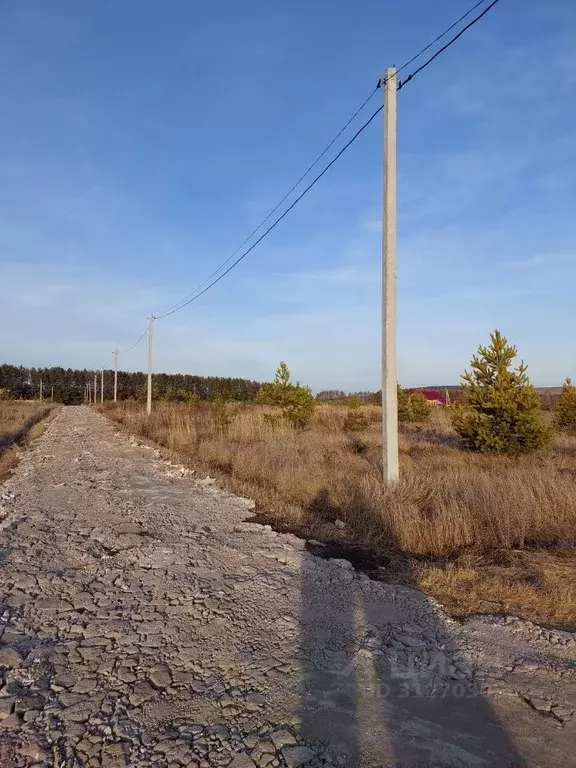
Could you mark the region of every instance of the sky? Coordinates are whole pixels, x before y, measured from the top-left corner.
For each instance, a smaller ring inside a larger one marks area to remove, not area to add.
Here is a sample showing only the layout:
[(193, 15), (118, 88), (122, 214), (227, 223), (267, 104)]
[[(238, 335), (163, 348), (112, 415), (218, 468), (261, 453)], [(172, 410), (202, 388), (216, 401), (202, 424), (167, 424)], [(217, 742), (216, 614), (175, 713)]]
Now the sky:
[[(268, 213), (369, 94), (388, 65), (400, 66), (473, 5), (472, 0), (356, 0), (292, 0), (286, 3), (259, 0), (161, 3), (150, 0), (3, 0), (0, 13), (0, 362), (38, 366), (111, 367), (113, 348), (128, 348), (144, 330), (147, 315), (164, 313), (214, 271)], [(501, 0), (490, 13), (398, 94), (398, 362), (400, 383), (407, 386), (456, 383), (477, 347), (497, 327), (517, 346), (535, 385), (556, 385), (576, 372), (573, 319), (576, 272), (576, 5), (573, 0)], [(286, 359), (294, 378), (317, 389), (372, 390), (380, 387), (382, 158), (382, 121), (380, 115), (285, 220), (232, 272), (197, 302), (155, 324), (154, 370), (271, 379), (278, 361)], [(142, 370), (146, 365), (145, 342), (119, 357), (121, 369)], [(354, 125), (358, 126), (382, 103), (379, 90)]]

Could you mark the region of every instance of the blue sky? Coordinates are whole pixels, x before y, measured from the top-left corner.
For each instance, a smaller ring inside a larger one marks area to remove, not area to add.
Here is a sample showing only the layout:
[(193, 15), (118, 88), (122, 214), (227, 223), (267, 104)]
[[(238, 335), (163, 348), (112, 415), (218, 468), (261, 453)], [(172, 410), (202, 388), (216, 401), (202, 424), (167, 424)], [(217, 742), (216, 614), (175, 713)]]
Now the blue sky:
[[(400, 65), (472, 5), (472, 1), (294, 0), (290, 3), (220, 0), (210, 3), (97, 0), (9, 0), (0, 5), (0, 287), (0, 360), (19, 364), (99, 367), (111, 364), (111, 350), (137, 340), (148, 314), (164, 312), (214, 270), (259, 222), (372, 89), (387, 65)], [(398, 303), (400, 381), (407, 386), (456, 382), (478, 344), (497, 326), (516, 344), (536, 384), (553, 386), (576, 371), (573, 330), (576, 265), (576, 4), (571, 0), (502, 0), (492, 12), (399, 94)], [(317, 388), (376, 389), (380, 370), (380, 293), (381, 119), (377, 120), (275, 232), (217, 287), (182, 312), (157, 323), (155, 367), (160, 370), (270, 378), (279, 359), (286, 359), (296, 378)], [(146, 366), (143, 344), (121, 358), (124, 369), (137, 370)], [(378, 107), (379, 91), (365, 114)]]

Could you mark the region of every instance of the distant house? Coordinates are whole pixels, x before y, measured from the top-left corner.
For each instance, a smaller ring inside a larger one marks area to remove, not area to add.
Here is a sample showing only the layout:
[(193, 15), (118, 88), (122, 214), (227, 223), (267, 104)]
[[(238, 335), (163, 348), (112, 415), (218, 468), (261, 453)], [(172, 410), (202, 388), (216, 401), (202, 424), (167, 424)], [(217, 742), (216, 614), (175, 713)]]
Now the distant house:
[(428, 402), (433, 406), (446, 405), (446, 396), (439, 391), (435, 390), (422, 390), (422, 393)]

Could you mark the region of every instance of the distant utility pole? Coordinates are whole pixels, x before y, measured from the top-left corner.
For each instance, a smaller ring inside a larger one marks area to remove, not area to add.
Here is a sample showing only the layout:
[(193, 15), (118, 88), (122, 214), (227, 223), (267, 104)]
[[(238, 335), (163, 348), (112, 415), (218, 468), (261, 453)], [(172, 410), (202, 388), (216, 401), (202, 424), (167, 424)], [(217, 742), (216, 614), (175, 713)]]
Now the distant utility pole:
[(91, 403), (91, 384), (89, 381), (87, 384), (88, 403), (89, 406)]
[(101, 371), (101, 375), (100, 396), (100, 401), (102, 405), (104, 401), (104, 367), (102, 367)]
[(54, 388), (52, 384), (51, 389), (51, 400), (53, 403), (54, 399)]
[(153, 356), (153, 325), (155, 318), (153, 315), (148, 318), (148, 370), (147, 393), (147, 414), (150, 415), (152, 408), (152, 378)]
[(43, 382), (41, 377), (40, 381), (39, 398), (41, 402), (43, 399)]
[(94, 383), (93, 396), (92, 401), (94, 405), (96, 404), (98, 388), (97, 383), (97, 375), (95, 372), (94, 377)]
[(114, 355), (114, 389), (113, 398), (115, 404), (117, 401), (117, 391), (118, 369), (118, 358), (119, 350), (115, 349), (113, 353)]
[(397, 92), (396, 69), (392, 67), (387, 69), (382, 83), (384, 91), (384, 180), (382, 248), (382, 426), (383, 452), (383, 478), (385, 483), (394, 483), (399, 476), (397, 389), (397, 340), (396, 317), (396, 193), (397, 189), (396, 168), (396, 128), (397, 114), (396, 110)]

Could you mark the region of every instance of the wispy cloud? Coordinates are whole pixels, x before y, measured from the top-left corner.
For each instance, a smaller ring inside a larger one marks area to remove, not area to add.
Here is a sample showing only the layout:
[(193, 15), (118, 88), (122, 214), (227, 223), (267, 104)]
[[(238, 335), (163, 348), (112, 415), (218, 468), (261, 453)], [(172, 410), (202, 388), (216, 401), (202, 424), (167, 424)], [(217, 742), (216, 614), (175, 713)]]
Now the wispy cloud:
[[(211, 273), (270, 209), (298, 175), (303, 155), (315, 155), (344, 105), (331, 92), (318, 110), (317, 79), (309, 76), (319, 51), (287, 28), (295, 10), (268, 8), (265, 35), (241, 14), (234, 21), (248, 35), (249, 45), (237, 31), (221, 48), (202, 38), (207, 30), (221, 38), (221, 20), (207, 6), (197, 26), (167, 24), (164, 34), (157, 34), (157, 19), (134, 40), (132, 13), (117, 10), (112, 34), (104, 5), (87, 14), (66, 8), (55, 15), (35, 5), (33, 11), (11, 9), (7, 19), (15, 35), (0, 52), (0, 82), (8, 96), (0, 133), (0, 318), (9, 332), (3, 339), (2, 356), (16, 362), (95, 366), (109, 358), (111, 349), (135, 341), (147, 314), (167, 309)], [(514, 13), (466, 38), (466, 49), (436, 62), (435, 87), (414, 84), (399, 100), (398, 295), (400, 378), (406, 385), (456, 380), (479, 342), (498, 326), (516, 342), (539, 383), (555, 383), (571, 372), (566, 357), (576, 275), (574, 205), (575, 38), (566, 19), (571, 9), (564, 2), (524, 4), (520, 28)], [(295, 376), (315, 386), (379, 387), (380, 326), (381, 137), (374, 125), (303, 203), (234, 272), (186, 310), (157, 324), (157, 368), (268, 378), (281, 358), (286, 358)], [(356, 48), (344, 67), (353, 94), (372, 64)], [(129, 368), (143, 367), (145, 356), (141, 346), (122, 361)], [(327, 46), (317, 64), (323, 72), (331, 55)], [(230, 68), (234, 58), (235, 86), (228, 89)], [(303, 70), (294, 66), (302, 45)]]

